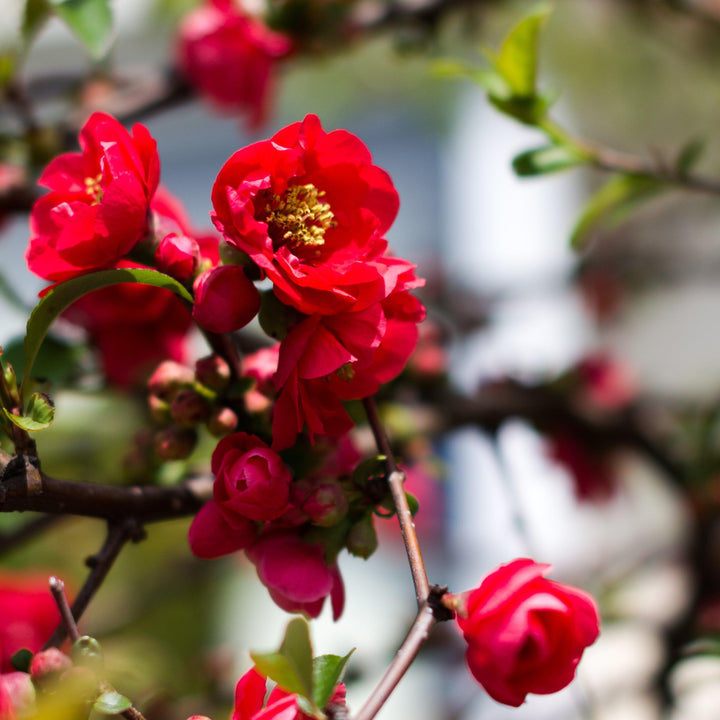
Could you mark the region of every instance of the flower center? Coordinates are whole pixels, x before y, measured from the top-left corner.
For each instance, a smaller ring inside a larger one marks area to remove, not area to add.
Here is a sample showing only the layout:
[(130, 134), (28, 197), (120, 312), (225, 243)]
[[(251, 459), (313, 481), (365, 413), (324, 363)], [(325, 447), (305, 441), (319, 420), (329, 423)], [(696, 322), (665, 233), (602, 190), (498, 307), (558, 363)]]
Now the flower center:
[(305, 248), (317, 248), (325, 243), (325, 230), (335, 226), (334, 216), (329, 204), (320, 199), (326, 194), (311, 184), (291, 186), (283, 196), (272, 195), (268, 207), (268, 213), (266, 219), (269, 234), (276, 248), (286, 244), (294, 250)]
[(353, 379), (355, 375), (355, 370), (350, 363), (346, 363), (336, 370), (336, 373), (342, 380), (349, 381)]
[(95, 177), (86, 177), (84, 181), (85, 185), (85, 190), (92, 200), (91, 204), (95, 205), (101, 202), (103, 195), (103, 190), (100, 184), (102, 177), (102, 172)]

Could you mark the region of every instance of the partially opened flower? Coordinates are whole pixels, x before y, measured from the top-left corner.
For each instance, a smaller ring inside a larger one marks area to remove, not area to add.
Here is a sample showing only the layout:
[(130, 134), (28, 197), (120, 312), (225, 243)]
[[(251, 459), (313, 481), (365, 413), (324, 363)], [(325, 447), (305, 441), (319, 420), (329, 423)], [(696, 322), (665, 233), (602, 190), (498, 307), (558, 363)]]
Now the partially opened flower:
[(582, 590), (543, 578), (550, 566), (536, 563), (529, 559), (519, 559), (498, 568), (486, 576), (478, 588), (455, 598), (454, 607), (457, 611), (457, 621), (468, 644), (466, 659), (472, 674), (494, 700), (517, 707), (523, 703), (528, 693), (547, 694), (557, 692), (571, 682), (584, 650), (595, 641), (599, 633), (599, 613), (594, 599)]
[(132, 135), (116, 120), (107, 114), (95, 112), (81, 129), (79, 140), (82, 152), (63, 154), (52, 160), (37, 182), (51, 191), (35, 202), (30, 218), (31, 238), (26, 257), (30, 271), (51, 281), (61, 281), (90, 271), (112, 267), (132, 249), (148, 232), (149, 206), (159, 182), (160, 164), (155, 141), (143, 125), (135, 124)]

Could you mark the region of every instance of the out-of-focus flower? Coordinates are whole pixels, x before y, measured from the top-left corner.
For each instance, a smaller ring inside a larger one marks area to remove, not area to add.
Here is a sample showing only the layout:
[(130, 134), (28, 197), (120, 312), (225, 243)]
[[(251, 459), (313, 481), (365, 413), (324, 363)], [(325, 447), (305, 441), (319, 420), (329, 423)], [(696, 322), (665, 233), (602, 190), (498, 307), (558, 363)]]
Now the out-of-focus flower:
[(266, 120), (273, 91), (275, 68), (277, 62), (292, 51), (292, 42), (286, 35), (272, 31), (258, 19), (249, 16), (232, 0), (207, 0), (204, 4), (187, 14), (181, 22), (178, 35), (177, 60), (180, 71), (199, 92), (222, 111), (247, 113), (249, 126), (256, 129)]
[(595, 641), (599, 633), (599, 613), (594, 599), (588, 594), (576, 588), (545, 579), (550, 566), (536, 563), (529, 559), (518, 559), (500, 567), (488, 574), (478, 588), (455, 597), (451, 603), (457, 611), (457, 621), (468, 644), (466, 659), (472, 674), (494, 700), (516, 707), (524, 702), (528, 693), (547, 694), (557, 692), (571, 682), (584, 650)]
[(33, 716), (35, 704), (35, 692), (32, 680), (29, 674), (17, 671), (0, 674), (0, 720), (16, 720)]
[(581, 392), (590, 404), (604, 410), (618, 410), (627, 406), (637, 395), (637, 385), (630, 370), (625, 364), (603, 352), (597, 352), (583, 358), (578, 364), (576, 370), (581, 383)]
[(338, 619), (344, 607), (344, 587), (337, 565), (328, 566), (325, 560), (323, 545), (305, 543), (292, 531), (266, 533), (246, 551), (248, 558), (255, 564), (259, 579), (267, 588), (275, 603), (288, 612), (301, 612), (311, 617), (316, 617), (320, 614), (326, 597), (330, 595), (334, 619)]
[(132, 135), (114, 118), (103, 113), (93, 113), (83, 127), (78, 138), (83, 152), (62, 154), (49, 163), (38, 182), (51, 191), (35, 202), (30, 218), (31, 238), (26, 257), (30, 270), (38, 276), (54, 281), (60, 281), (94, 270), (112, 267), (132, 249), (148, 232), (149, 205), (159, 183), (160, 164), (155, 141), (143, 125), (135, 124)]
[[(253, 667), (241, 677), (236, 686), (234, 708), (231, 720), (310, 720), (312, 719), (301, 711), (297, 701), (297, 696), (288, 692), (277, 686), (267, 696), (267, 679)], [(336, 688), (329, 704), (345, 704), (345, 685), (341, 682)]]
[(21, 649), (26, 648), (36, 653), (48, 639), (60, 621), (60, 616), (55, 603), (48, 589), (48, 576), (36, 574), (18, 574), (3, 571), (0, 575), (0, 670), (4, 673), (9, 672), (13, 669), (10, 660), (13, 654)]

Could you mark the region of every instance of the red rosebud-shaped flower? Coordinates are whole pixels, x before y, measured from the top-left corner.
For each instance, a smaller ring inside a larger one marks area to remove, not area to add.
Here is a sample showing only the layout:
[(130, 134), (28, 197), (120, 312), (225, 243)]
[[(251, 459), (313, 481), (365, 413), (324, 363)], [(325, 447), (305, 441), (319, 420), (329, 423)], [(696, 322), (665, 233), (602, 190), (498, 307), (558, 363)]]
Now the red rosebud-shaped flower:
[(30, 270), (41, 277), (55, 281), (61, 281), (93, 270), (112, 267), (147, 233), (150, 201), (158, 186), (160, 167), (155, 141), (143, 125), (135, 124), (132, 135), (115, 119), (103, 113), (93, 113), (83, 127), (78, 138), (83, 152), (63, 154), (51, 161), (37, 182), (51, 191), (37, 201), (31, 213), (30, 223), (32, 236), (26, 257)]
[(208, 0), (205, 4), (186, 15), (179, 28), (178, 63), (181, 71), (203, 96), (205, 96), (223, 111), (247, 111), (250, 127), (259, 127), (266, 118), (273, 81), (274, 67), (277, 61), (290, 53), (293, 45), (287, 36), (272, 31), (258, 20), (247, 16), (233, 0)]
[(578, 589), (545, 579), (549, 566), (526, 559), (518, 559), (491, 572), (476, 589), (457, 598), (458, 623), (468, 644), (466, 659), (472, 674), (492, 698), (502, 703), (517, 707), (523, 703), (528, 693), (547, 694), (559, 691), (571, 682), (584, 649), (593, 643), (599, 634), (599, 615), (595, 601), (590, 595)]
[(289, 612), (301, 612), (311, 617), (316, 617), (320, 614), (326, 597), (331, 597), (334, 619), (339, 619), (344, 605), (344, 588), (337, 564), (331, 567), (326, 564), (322, 545), (304, 543), (297, 535), (289, 531), (265, 534), (246, 551), (248, 558), (255, 564), (259, 579), (268, 589), (272, 598), (278, 606)]
[(208, 270), (200, 275), (194, 283), (195, 299), (193, 310), (193, 316), (200, 326), (209, 331), (217, 333), (231, 332), (245, 326), (258, 312), (260, 305), (260, 295), (253, 283), (247, 277), (241, 265), (227, 265)]
[(200, 261), (200, 247), (196, 239), (174, 233), (169, 233), (162, 239), (155, 252), (155, 264), (159, 270), (182, 282), (190, 279), (195, 272)]
[(258, 438), (242, 432), (228, 436), (219, 442), (212, 456), (212, 470), (215, 476), (214, 491), (214, 499), (221, 507), (224, 514), (235, 514), (257, 521), (265, 521), (277, 518), (289, 507), (290, 484), (292, 480), (291, 473), (280, 457)]
[[(234, 708), (231, 720), (311, 720), (299, 708), (296, 695), (289, 693), (278, 686), (273, 689), (267, 697), (267, 679), (253, 667), (241, 677), (236, 686)], [(339, 683), (328, 705), (345, 704), (345, 685)]]
[(325, 132), (316, 116), (308, 115), (305, 119), (278, 132), (269, 140), (253, 144), (236, 152), (221, 169), (213, 188), (214, 221), (229, 243), (248, 254), (273, 282), (275, 295), (283, 302), (306, 314), (332, 315), (344, 311), (358, 311), (386, 297), (396, 285), (397, 274), (391, 265), (381, 260), (388, 245), (383, 236), (395, 219), (399, 206), (399, 198), (388, 174), (373, 164), (369, 151), (359, 138), (344, 130)]
[(61, 620), (55, 603), (48, 589), (48, 575), (33, 575), (13, 574), (4, 572), (0, 577), (0, 670), (5, 673), (13, 669), (10, 660), (11, 656), (20, 649), (25, 648), (36, 653), (50, 636)]

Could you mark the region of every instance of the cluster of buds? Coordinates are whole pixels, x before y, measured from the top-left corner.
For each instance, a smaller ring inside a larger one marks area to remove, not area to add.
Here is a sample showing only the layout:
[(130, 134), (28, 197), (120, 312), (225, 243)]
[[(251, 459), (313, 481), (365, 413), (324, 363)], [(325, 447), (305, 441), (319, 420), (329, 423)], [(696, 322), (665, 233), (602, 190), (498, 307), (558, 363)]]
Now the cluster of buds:
[(238, 417), (232, 409), (223, 403), (225, 392), (231, 383), (231, 371), (227, 363), (217, 355), (210, 355), (197, 360), (194, 370), (175, 361), (166, 361), (160, 364), (148, 381), (148, 403), (152, 418), (161, 428), (154, 434), (154, 450), (159, 460), (177, 460), (186, 458), (191, 454), (197, 442), (197, 427), (203, 423), (213, 436), (222, 437), (234, 431), (238, 424)]

